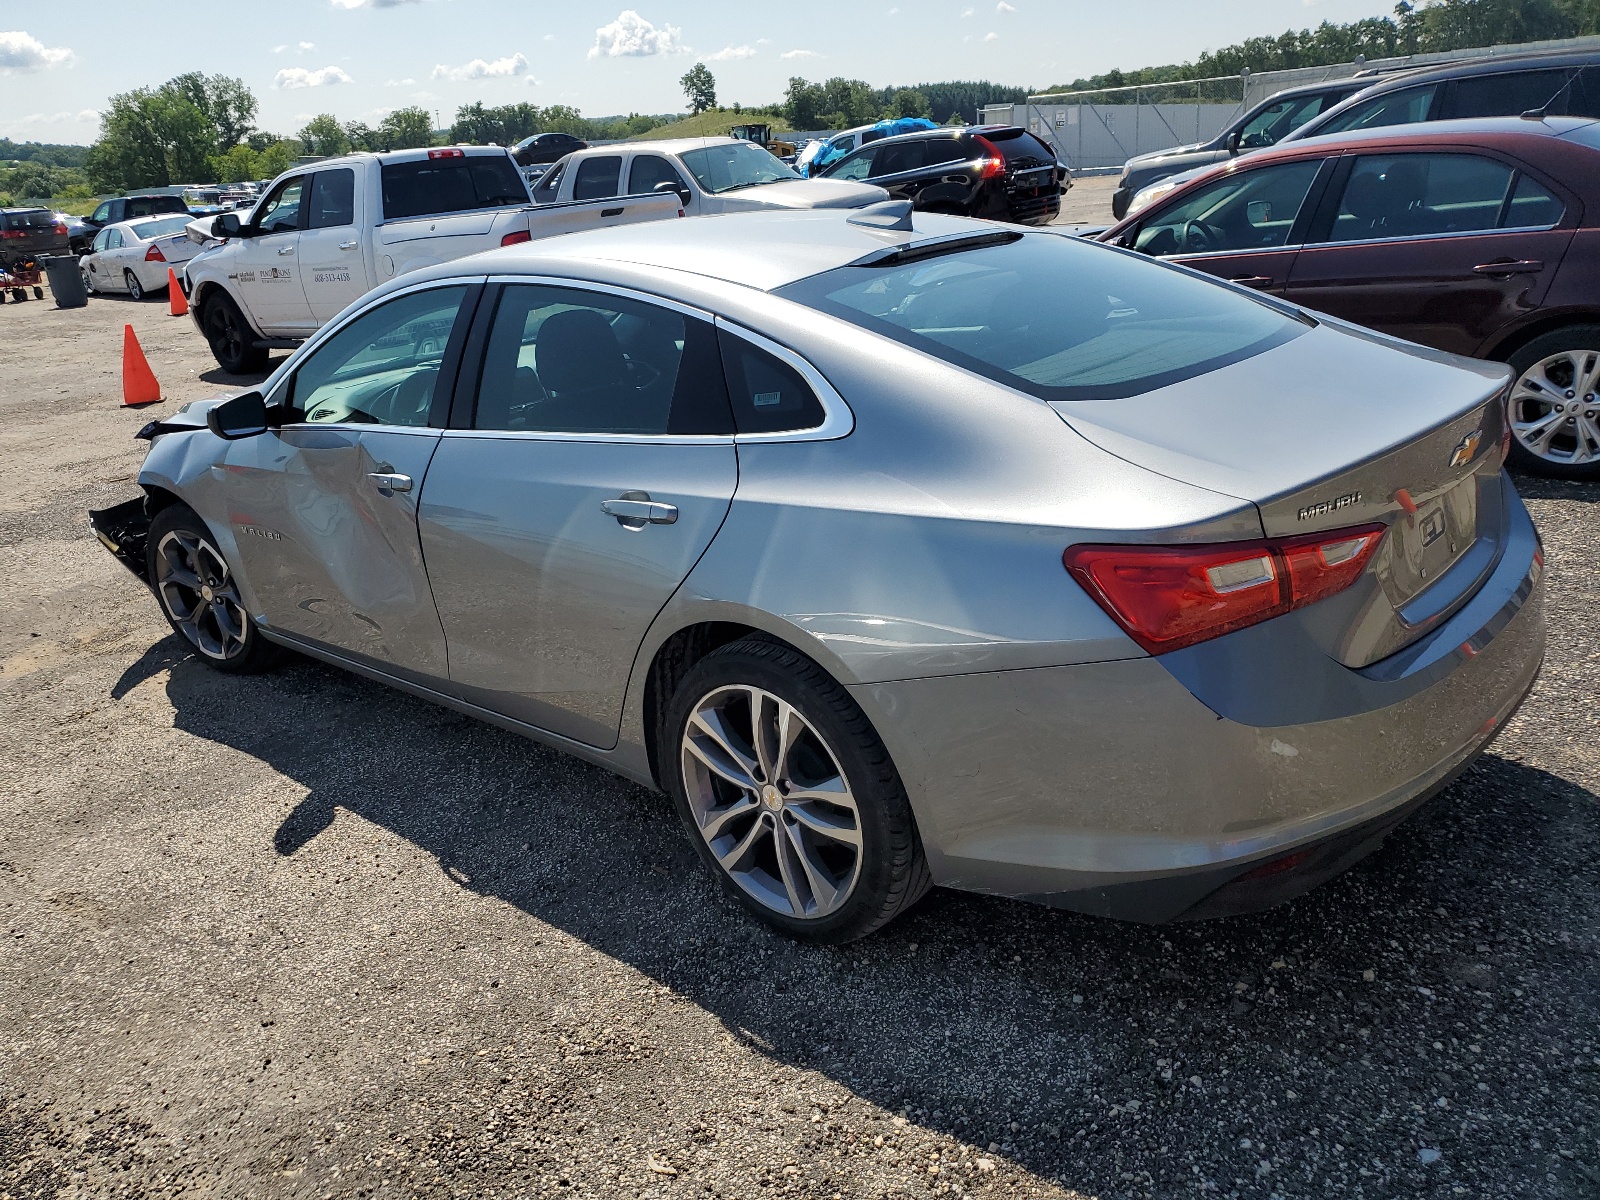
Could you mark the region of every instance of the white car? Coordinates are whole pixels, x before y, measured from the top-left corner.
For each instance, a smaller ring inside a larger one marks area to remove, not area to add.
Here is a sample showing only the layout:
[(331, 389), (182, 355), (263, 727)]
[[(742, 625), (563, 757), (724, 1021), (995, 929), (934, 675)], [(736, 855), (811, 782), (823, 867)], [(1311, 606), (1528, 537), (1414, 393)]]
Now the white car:
[(685, 216), (777, 209), (857, 208), (887, 200), (888, 193), (875, 185), (826, 179), (805, 179), (763, 147), (730, 137), (648, 141), (593, 147), (567, 155), (542, 176), (531, 193), (537, 206), (670, 192), (678, 195)]
[(135, 219), (107, 226), (96, 234), (89, 253), (80, 258), (80, 267), (87, 290), (93, 293), (125, 292), (135, 300), (142, 300), (146, 294), (167, 288), (169, 268), (179, 270), (201, 250), (186, 234), (191, 216), (168, 214)]

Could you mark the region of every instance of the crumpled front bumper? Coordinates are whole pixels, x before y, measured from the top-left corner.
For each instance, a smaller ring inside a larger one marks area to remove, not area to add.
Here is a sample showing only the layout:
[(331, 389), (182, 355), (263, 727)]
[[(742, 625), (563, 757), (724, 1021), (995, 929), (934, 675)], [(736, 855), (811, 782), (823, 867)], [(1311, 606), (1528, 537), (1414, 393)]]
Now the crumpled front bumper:
[(151, 520), (144, 496), (104, 509), (90, 511), (88, 515), (90, 528), (97, 538), (115, 558), (142, 580), (149, 585), (146, 551)]

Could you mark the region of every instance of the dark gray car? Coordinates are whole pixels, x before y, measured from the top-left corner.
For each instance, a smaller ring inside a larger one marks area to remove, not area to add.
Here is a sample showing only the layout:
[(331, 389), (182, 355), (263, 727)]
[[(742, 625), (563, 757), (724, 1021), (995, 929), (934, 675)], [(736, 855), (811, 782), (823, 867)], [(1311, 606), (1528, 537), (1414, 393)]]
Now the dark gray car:
[(153, 423), (140, 500), (95, 517), (104, 540), (149, 575), (167, 619), (204, 662), (227, 673), (262, 669), (287, 646), (551, 744), (670, 794), (703, 861), (754, 914), (796, 937), (840, 942), (880, 927), (935, 883), (1145, 921), (1217, 915), (1282, 901), (1345, 868), (1473, 760), (1530, 688), (1544, 650), (1542, 558), (1532, 522), (1503, 470), (1506, 369), (1401, 343), (1146, 257), (1074, 237), (910, 210), (902, 201), (859, 212), (816, 210), (647, 223), (550, 239), (410, 272), (367, 295), (308, 340), (256, 391)]

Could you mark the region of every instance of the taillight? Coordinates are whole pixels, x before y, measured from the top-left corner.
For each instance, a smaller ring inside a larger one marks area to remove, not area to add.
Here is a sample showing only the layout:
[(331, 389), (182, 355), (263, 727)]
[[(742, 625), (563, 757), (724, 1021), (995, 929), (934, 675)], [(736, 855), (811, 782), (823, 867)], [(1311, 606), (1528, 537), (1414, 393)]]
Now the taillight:
[(1067, 569), (1111, 617), (1148, 653), (1160, 654), (1205, 641), (1284, 614), (1345, 590), (1359, 578), (1381, 542), (1385, 526), (1372, 525), (1294, 538), (1187, 546), (1085, 545), (1070, 547), (1062, 558)]
[(165, 262), (166, 260), (158, 244), (152, 243), (148, 249), (144, 257), (144, 261), (149, 262)]
[(980, 135), (975, 135), (975, 139), (984, 150), (985, 156), (979, 163), (979, 174), (981, 179), (986, 180), (1003, 175), (1005, 170), (1005, 160), (998, 148), (988, 139)]
[(431, 160), (450, 158), (462, 158), (466, 156), (461, 148), (448, 147), (448, 148), (429, 149), (427, 157)]
[(62, 222), (56, 222), (54, 226), (54, 232), (59, 235), (65, 236), (69, 233), (66, 224)]
[(20, 230), (5, 229), (0, 231), (0, 239), (20, 239), (26, 237), (26, 231)]
[(500, 243), (502, 247), (528, 242), (531, 240), (531, 232), (527, 230), (522, 230), (509, 233), (503, 236)]

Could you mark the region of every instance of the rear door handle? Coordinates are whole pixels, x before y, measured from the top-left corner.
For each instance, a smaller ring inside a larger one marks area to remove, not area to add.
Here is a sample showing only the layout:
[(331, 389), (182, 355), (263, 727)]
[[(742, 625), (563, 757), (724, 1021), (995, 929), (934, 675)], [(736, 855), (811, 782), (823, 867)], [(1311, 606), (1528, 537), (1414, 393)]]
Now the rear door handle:
[(413, 481), (411, 477), (404, 474), (388, 472), (373, 472), (367, 476), (381, 492), (410, 492), (413, 487)]
[(624, 211), (623, 207), (610, 208), (602, 209), (600, 215), (603, 218), (615, 217), (621, 215)]
[(1506, 276), (1541, 272), (1546, 265), (1540, 260), (1515, 260), (1505, 259), (1475, 266), (1472, 271), (1479, 274), (1493, 276)]
[(338, 249), (347, 251), (358, 248), (359, 242), (353, 240), (338, 244)]
[(626, 527), (636, 529), (642, 528), (647, 524), (673, 524), (678, 520), (679, 509), (672, 504), (650, 501), (647, 493), (631, 492), (618, 499), (609, 499), (601, 501), (601, 509)]
[(1233, 278), (1229, 281), (1245, 286), (1258, 289), (1272, 286), (1275, 281), (1272, 277), (1260, 276), (1242, 276)]

